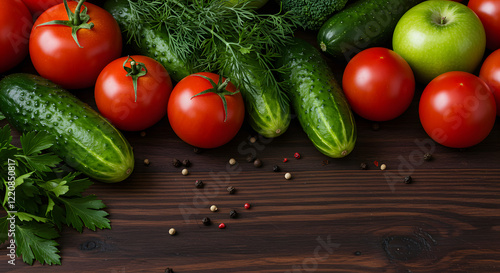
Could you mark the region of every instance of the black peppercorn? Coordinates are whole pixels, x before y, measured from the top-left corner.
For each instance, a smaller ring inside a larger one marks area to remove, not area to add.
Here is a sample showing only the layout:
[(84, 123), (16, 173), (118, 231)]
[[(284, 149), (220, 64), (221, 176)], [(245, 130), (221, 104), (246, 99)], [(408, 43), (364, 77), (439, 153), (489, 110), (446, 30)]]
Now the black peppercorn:
[(251, 154), (250, 154), (246, 157), (246, 161), (249, 163), (253, 162), (255, 159), (255, 157)]
[(361, 251), (356, 251), (353, 253), (357, 256), (360, 256), (361, 255)]
[(234, 194), (236, 191), (235, 187), (231, 186), (229, 186), (228, 185), (227, 190), (229, 193), (230, 194)]
[(189, 159), (186, 159), (182, 161), (182, 165), (186, 167), (188, 167), (192, 164), (191, 163)]
[(198, 188), (203, 188), (204, 186), (204, 185), (203, 181), (199, 180), (196, 180), (195, 183), (195, 187)]
[(207, 226), (211, 224), (211, 222), (210, 218), (206, 217), (202, 219), (202, 221), (203, 225)]
[(174, 158), (172, 162), (173, 166), (176, 167), (176, 168), (181, 166), (182, 164), (180, 160)]
[(409, 184), (412, 183), (412, 177), (411, 176), (408, 176), (404, 177), (404, 182), (405, 184)]
[(165, 273), (174, 273), (173, 269), (169, 268), (166, 268), (165, 271)]
[(275, 172), (279, 172), (280, 171), (280, 167), (278, 165), (274, 165), (273, 167), (273, 171)]
[(430, 153), (426, 153), (425, 155), (424, 153), (424, 159), (425, 161), (429, 161), (432, 160), (432, 155)]
[(234, 210), (231, 210), (229, 213), (230, 218), (237, 218), (238, 217), (238, 213)]
[(255, 159), (253, 163), (254, 166), (257, 167), (257, 168), (262, 166), (262, 161), (259, 159)]
[(202, 149), (197, 147), (193, 147), (193, 152), (196, 154), (198, 154), (202, 152)]
[(378, 131), (380, 128), (380, 124), (375, 122), (376, 123), (372, 123), (372, 127), (371, 125), (373, 131)]
[(363, 162), (363, 163), (360, 164), (360, 168), (363, 170), (367, 170), (368, 169), (368, 165), (367, 164)]

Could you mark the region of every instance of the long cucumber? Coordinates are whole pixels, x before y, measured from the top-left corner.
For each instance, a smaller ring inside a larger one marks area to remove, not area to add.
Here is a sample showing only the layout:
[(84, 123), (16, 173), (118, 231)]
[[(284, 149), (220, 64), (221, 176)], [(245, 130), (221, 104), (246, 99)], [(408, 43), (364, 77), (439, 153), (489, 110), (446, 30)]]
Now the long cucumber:
[(347, 156), (354, 148), (357, 137), (356, 124), (351, 110), (345, 97), (330, 68), (321, 54), (313, 45), (296, 37), (295, 44), (284, 49), (281, 57), (278, 61), (278, 66), (286, 68), (281, 75), (283, 80), (288, 83), (288, 92), (291, 98), (293, 108), (303, 129), (315, 147), (324, 154), (333, 158), (341, 158)]

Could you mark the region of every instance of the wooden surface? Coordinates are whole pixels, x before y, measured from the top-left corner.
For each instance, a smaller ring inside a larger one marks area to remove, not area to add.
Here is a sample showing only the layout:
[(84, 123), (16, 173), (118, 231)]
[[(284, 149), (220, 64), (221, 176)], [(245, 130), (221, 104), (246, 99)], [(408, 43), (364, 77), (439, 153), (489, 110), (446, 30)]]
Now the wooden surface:
[[(63, 230), (59, 239), (62, 261), (62, 266), (25, 265), (19, 257), (15, 266), (7, 265), (6, 244), (1, 247), (0, 272), (165, 272), (168, 267), (175, 272), (457, 272), (500, 272), (500, 142), (500, 127), (497, 122), (489, 137), (479, 145), (466, 149), (451, 149), (438, 145), (427, 136), (419, 123), (417, 107), (422, 86), (419, 86), (413, 103), (408, 111), (397, 119), (379, 124), (379, 130), (373, 129), (373, 123), (356, 116), (358, 139), (355, 150), (344, 159), (330, 159), (314, 149), (294, 117), (287, 132), (276, 139), (265, 139), (258, 136), (245, 124), (234, 140), (220, 148), (195, 153), (192, 147), (179, 140), (169, 126), (166, 118), (151, 128), (142, 136), (138, 133), (124, 133), (135, 149), (136, 167), (129, 179), (117, 184), (96, 183), (87, 191), (98, 196), (107, 206), (112, 229), (79, 233), (69, 227)], [(173, 158), (192, 161), (188, 176), (181, 175), (181, 169), (170, 164)], [(257, 168), (246, 162), (247, 155), (252, 153), (262, 160), (264, 166)], [(95, 107), (91, 91), (74, 93)], [(205, 186), (202, 190), (194, 187), (195, 180), (204, 180)], [(214, 224), (205, 227), (200, 220), (209, 216)], [(229, 211), (235, 209), (240, 215), (235, 219), (229, 218)], [(424, 153), (432, 153), (433, 161), (423, 161)], [(402, 178), (411, 175), (414, 183), (404, 184)], [(236, 194), (228, 194), (226, 186), (235, 186)], [(384, 172), (375, 165), (375, 161), (388, 166)], [(235, 167), (228, 164), (229, 158), (235, 158), (238, 163)], [(284, 180), (285, 171), (292, 173), (292, 180)], [(213, 203), (220, 209), (214, 213), (208, 209)], [(272, 172), (273, 165), (279, 165), (282, 172)], [(178, 235), (170, 236), (167, 231), (173, 227)], [(368, 170), (360, 170), (363, 162), (368, 164)], [(218, 229), (217, 224), (226, 223), (226, 229)], [(244, 203), (251, 203), (251, 209), (243, 209)], [(295, 152), (302, 154), (300, 160), (293, 157)], [(152, 163), (148, 166), (142, 163), (146, 158)], [(257, 141), (251, 144), (250, 137), (256, 137)]]

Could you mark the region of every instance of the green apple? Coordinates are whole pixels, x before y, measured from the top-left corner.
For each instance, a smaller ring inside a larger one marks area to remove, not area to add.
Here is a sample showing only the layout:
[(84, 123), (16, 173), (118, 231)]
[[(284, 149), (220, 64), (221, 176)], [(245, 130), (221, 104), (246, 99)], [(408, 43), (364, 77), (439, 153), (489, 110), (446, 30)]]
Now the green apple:
[(463, 71), (472, 73), (479, 65), (485, 52), (486, 38), (484, 28), (480, 20), (474, 12), (463, 4), (451, 1), (439, 0), (429, 0), (416, 5), (405, 13), (397, 23), (393, 36), (393, 50), (403, 57), (410, 65), (418, 82), (427, 83), (437, 76), (449, 71)]
[(265, 5), (268, 1), (269, 0), (227, 0), (227, 5), (232, 6), (246, 2), (250, 2), (247, 5), (247, 7), (258, 9)]

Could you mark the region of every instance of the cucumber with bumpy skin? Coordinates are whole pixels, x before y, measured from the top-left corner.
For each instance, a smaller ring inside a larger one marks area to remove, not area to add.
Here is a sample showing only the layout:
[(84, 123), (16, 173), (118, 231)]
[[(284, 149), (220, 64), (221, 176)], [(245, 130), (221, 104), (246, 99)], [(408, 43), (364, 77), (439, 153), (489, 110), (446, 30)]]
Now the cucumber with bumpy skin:
[[(193, 65), (183, 60), (172, 51), (168, 43), (169, 39), (167, 32), (144, 24), (141, 28), (141, 35), (135, 39), (133, 37), (130, 41), (132, 44), (133, 50), (138, 54), (150, 57), (161, 63), (169, 73), (172, 79), (177, 82), (189, 75), (198, 71), (194, 71)], [(104, 8), (115, 18), (123, 32), (126, 25), (130, 24), (131, 8), (127, 0), (107, 0), (104, 4)], [(131, 38), (126, 31), (123, 36), (128, 40)]]
[(349, 154), (354, 148), (357, 136), (355, 119), (341, 88), (335, 79), (332, 71), (319, 51), (308, 42), (295, 38), (295, 44), (284, 49), (282, 53), (282, 57), (278, 59), (278, 66), (283, 67), (286, 72), (281, 74), (282, 78), (288, 85), (288, 92), (291, 99), (293, 109), (303, 129), (316, 148), (324, 154), (333, 158), (341, 158)]
[(358, 0), (335, 14), (323, 24), (318, 33), (317, 40), (321, 50), (336, 58), (343, 56), (348, 62), (354, 55), (367, 48), (377, 46), (391, 45), (391, 38), (397, 23), (404, 13), (414, 6), (424, 0)]
[(54, 136), (56, 143), (49, 149), (64, 160), (67, 165), (94, 179), (104, 182), (110, 183), (122, 181), (132, 173), (134, 166), (134, 157), (132, 148), (124, 136), (103, 117), (89, 106), (64, 89), (46, 79), (36, 75), (20, 73), (8, 75), (0, 81), (0, 109), (11, 125), (21, 133), (33, 131), (44, 131)]
[(244, 67), (239, 69), (235, 66), (223, 72), (240, 90), (244, 99), (248, 122), (257, 133), (268, 138), (273, 138), (282, 135), (288, 129), (291, 118), (291, 108), (287, 101), (280, 103), (283, 98), (278, 98), (280, 90), (276, 90), (279, 85), (268, 83), (262, 79), (262, 74), (265, 69), (261, 67), (258, 61), (252, 54), (249, 55), (239, 54), (239, 62), (244, 64)]

